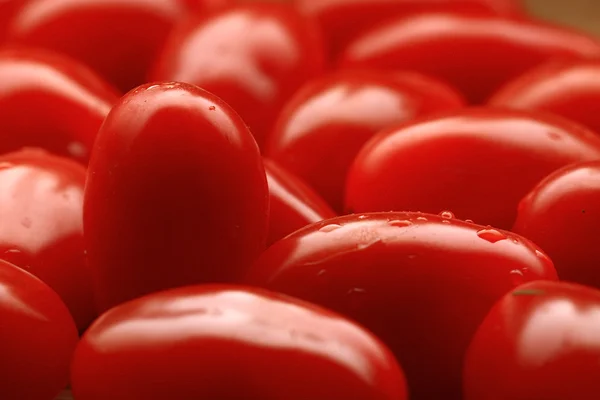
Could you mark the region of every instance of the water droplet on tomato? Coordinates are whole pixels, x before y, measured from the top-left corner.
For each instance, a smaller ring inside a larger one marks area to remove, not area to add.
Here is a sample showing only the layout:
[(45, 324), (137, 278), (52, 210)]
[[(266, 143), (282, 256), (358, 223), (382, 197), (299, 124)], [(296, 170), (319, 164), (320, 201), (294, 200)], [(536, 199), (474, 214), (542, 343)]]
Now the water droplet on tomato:
[(454, 219), (455, 217), (455, 215), (450, 211), (443, 211), (439, 213), (439, 217), (440, 216), (445, 219)]
[(359, 220), (363, 220), (368, 218), (368, 216), (366, 215), (362, 215), (358, 217)]
[(478, 231), (477, 234), (479, 237), (491, 243), (494, 243), (507, 239), (507, 236), (503, 233), (495, 229), (490, 226), (487, 226), (487, 227)]
[(349, 307), (353, 310), (364, 309), (367, 292), (364, 288), (355, 287), (348, 290), (347, 294), (349, 297), (348, 303)]
[(342, 226), (338, 224), (329, 224), (320, 228), (319, 231), (320, 232), (326, 233), (334, 231), (338, 229), (342, 228)]
[(425, 217), (417, 217), (416, 220), (423, 221), (427, 221), (429, 220)]
[(412, 222), (408, 220), (392, 220), (388, 222), (389, 225), (395, 227), (406, 227), (412, 225)]
[(511, 279), (513, 285), (518, 286), (524, 283), (524, 275), (522, 271), (518, 270), (513, 270), (509, 272)]
[(466, 219), (465, 222), (472, 224), (474, 224), (474, 221), (470, 219)]

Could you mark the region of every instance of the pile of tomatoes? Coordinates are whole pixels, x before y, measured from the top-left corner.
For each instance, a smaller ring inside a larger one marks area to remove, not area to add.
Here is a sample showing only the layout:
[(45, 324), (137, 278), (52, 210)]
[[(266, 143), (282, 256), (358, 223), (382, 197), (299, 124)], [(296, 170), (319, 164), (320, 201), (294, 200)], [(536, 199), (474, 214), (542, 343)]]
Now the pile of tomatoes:
[(0, 400), (53, 400), (60, 392), (77, 400), (230, 399), (285, 400), (595, 400), (600, 394), (600, 38), (533, 19), (518, 0), (298, 0), (282, 3), (207, 0), (3, 0), (0, 9)]

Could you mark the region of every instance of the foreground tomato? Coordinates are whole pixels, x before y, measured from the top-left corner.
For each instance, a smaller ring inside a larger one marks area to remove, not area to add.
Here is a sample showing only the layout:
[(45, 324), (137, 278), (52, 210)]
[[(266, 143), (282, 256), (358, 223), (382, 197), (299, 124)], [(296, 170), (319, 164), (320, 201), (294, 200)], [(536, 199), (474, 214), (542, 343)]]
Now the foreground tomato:
[(8, 29), (10, 22), (14, 15), (23, 5), (28, 0), (2, 0), (0, 3), (0, 43), (4, 42), (7, 29)]
[(598, 244), (598, 228), (600, 224), (600, 161), (570, 165), (555, 172), (539, 183), (521, 202), (518, 209), (518, 216), (513, 230), (531, 239), (545, 250), (553, 260), (561, 279), (593, 286), (600, 288), (600, 248)]
[(476, 12), (484, 14), (496, 14), (506, 16), (514, 16), (523, 14), (522, 6), (518, 0), (351, 0), (295, 0), (296, 5), (302, 12), (311, 17), (317, 18), (328, 42), (330, 50), (334, 55), (339, 53), (349, 41), (359, 33), (378, 24), (392, 16), (402, 16), (429, 11), (443, 11)]
[(509, 83), (493, 96), (489, 103), (493, 106), (545, 111), (560, 115), (585, 125), (600, 134), (600, 115), (597, 111), (595, 106), (600, 100), (600, 61), (579, 61), (552, 62), (545, 64), (526, 73)]
[(241, 119), (230, 107), (217, 97), (192, 85), (175, 83), (144, 85), (129, 93), (113, 108), (99, 132), (90, 163), (84, 202), (84, 230), (89, 263), (95, 278), (97, 300), (100, 311), (130, 299), (161, 289), (201, 282), (233, 281), (264, 250), (268, 221), (268, 191), (264, 168), (255, 141)]
[(465, 365), (465, 400), (563, 400), (596, 398), (600, 390), (600, 372), (597, 365), (600, 354), (600, 292), (588, 287), (568, 283), (540, 282), (527, 283), (508, 294), (494, 306), (479, 329), (470, 346)]
[(335, 217), (335, 213), (319, 195), (310, 187), (300, 179), (279, 166), (271, 160), (263, 159), (269, 190), (270, 197), (269, 234), (267, 242), (268, 245), (309, 224)]
[(173, 26), (184, 14), (185, 9), (179, 0), (61, 0), (30, 0), (15, 16), (8, 32), (9, 42), (50, 49), (64, 53), (87, 64), (121, 89), (125, 91), (145, 82), (149, 66), (153, 62), (167, 35)]
[(306, 80), (319, 74), (324, 67), (324, 52), (321, 40), (312, 24), (288, 6), (283, 4), (253, 3), (234, 6), (206, 17), (201, 16), (179, 26), (171, 35), (152, 76), (152, 80), (172, 80), (193, 83), (221, 97), (236, 110), (248, 125), (260, 146), (284, 103)]
[(52, 400), (68, 382), (70, 361), (78, 339), (77, 330), (67, 309), (56, 294), (46, 285), (35, 277), (8, 263), (0, 260), (0, 319), (2, 323), (0, 350), (2, 357), (0, 363), (0, 371), (2, 375), (0, 382), (0, 392), (3, 400)]
[(0, 154), (21, 149), (25, 146), (41, 147), (54, 153), (75, 159), (83, 163), (87, 163), (90, 150), (100, 125), (113, 104), (119, 99), (116, 92), (87, 68), (75, 61), (49, 52), (25, 49), (0, 50)]
[(35, 275), (57, 292), (70, 310), (80, 330), (88, 326), (95, 316), (90, 276), (85, 265), (82, 226), (83, 193), (86, 175), (85, 168), (74, 161), (51, 155), (41, 150), (27, 149), (0, 157), (0, 243), (0, 258), (16, 265)]
[(403, 400), (407, 398), (403, 375), (392, 354), (374, 336), (348, 320), (313, 305), (269, 292), (239, 287), (210, 285), (186, 287), (156, 294), (129, 302), (107, 312), (86, 333), (77, 349), (73, 362), (72, 384), (75, 397), (79, 400), (101, 400), (114, 397), (115, 392), (124, 398), (149, 400), (171, 398), (182, 400), (194, 399), (319, 400), (339, 399), (374, 400)]
[(341, 56), (340, 65), (345, 68), (409, 69), (427, 73), (445, 80), (462, 91), (471, 103), (482, 103), (504, 83), (546, 60), (561, 58), (600, 57), (600, 41), (585, 34), (533, 21), (511, 20), (490, 16), (432, 13), (409, 18), (400, 18), (386, 22), (358, 37), (350, 44)]
[(267, 143), (266, 154), (310, 184), (340, 213), (343, 209), (344, 186), (349, 167), (364, 143), (382, 128), (419, 117), (462, 107), (464, 103), (459, 94), (451, 88), (431, 78), (410, 72), (387, 73), (362, 71), (358, 72), (339, 72), (308, 83), (293, 98), (283, 111), (276, 126)]
[(322, 305), (349, 316), (374, 332), (392, 349), (406, 372), (412, 399), (460, 399), (462, 357), (476, 328), (496, 300), (520, 283), (537, 279), (557, 279), (550, 260), (527, 240), (513, 234), (452, 219), (451, 213), (446, 212), (439, 216), (417, 213), (380, 213), (339, 217), (304, 228), (271, 246), (261, 257), (248, 276), (249, 282)]
[(543, 178), (557, 169), (574, 162), (600, 159), (600, 138), (592, 132), (561, 118), (517, 111), (486, 109), (470, 109), (451, 115), (418, 123), (405, 125), (382, 132), (365, 145), (355, 160), (348, 177), (346, 208), (355, 212), (417, 210), (434, 213), (449, 208), (460, 218), (473, 220), (481, 224), (488, 224), (509, 230), (515, 222), (518, 203), (529, 190)]

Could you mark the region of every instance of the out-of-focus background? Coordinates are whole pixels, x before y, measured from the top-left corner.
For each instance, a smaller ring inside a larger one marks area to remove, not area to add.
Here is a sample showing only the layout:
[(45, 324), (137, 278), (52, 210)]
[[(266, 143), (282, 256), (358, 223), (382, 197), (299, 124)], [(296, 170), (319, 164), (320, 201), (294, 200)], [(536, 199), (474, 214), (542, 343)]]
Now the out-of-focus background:
[(600, 36), (600, 0), (525, 0), (524, 2), (528, 7), (533, 15), (537, 15), (538, 17), (585, 29)]

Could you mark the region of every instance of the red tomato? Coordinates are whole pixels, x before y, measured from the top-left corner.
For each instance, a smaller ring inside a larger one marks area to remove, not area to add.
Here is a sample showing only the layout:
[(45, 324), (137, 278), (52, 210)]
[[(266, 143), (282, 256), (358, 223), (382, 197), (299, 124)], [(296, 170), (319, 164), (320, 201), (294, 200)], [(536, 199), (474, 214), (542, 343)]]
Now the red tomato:
[(301, 229), (267, 249), (250, 272), (248, 282), (316, 303), (351, 317), (378, 335), (394, 352), (406, 372), (412, 399), (460, 399), (462, 357), (476, 328), (496, 300), (520, 283), (537, 279), (556, 279), (556, 273), (550, 260), (527, 240), (510, 233), (452, 219), (452, 213), (446, 212), (439, 216), (417, 213), (380, 213), (339, 217)]
[(67, 309), (58, 296), (44, 283), (28, 273), (0, 259), (0, 319), (2, 323), (0, 334), (1, 369), (0, 391), (3, 400), (46, 399), (53, 399), (68, 382), (70, 361), (78, 339), (77, 329)]
[(286, 4), (253, 3), (234, 6), (208, 16), (192, 19), (178, 27), (172, 34), (151, 76), (152, 80), (172, 80), (193, 83), (221, 97), (236, 110), (248, 125), (260, 146), (284, 103), (306, 80), (319, 74), (324, 69), (324, 52), (321, 39), (312, 24)]
[(515, 221), (518, 203), (529, 190), (543, 178), (557, 169), (574, 162), (600, 159), (600, 137), (580, 126), (558, 117), (516, 111), (483, 109), (471, 109), (436, 119), (405, 125), (382, 132), (365, 145), (357, 157), (349, 173), (346, 195), (346, 208), (355, 212), (416, 210), (433, 213), (449, 208), (460, 218), (473, 220), (481, 224), (488, 224), (504, 229), (510, 229)]
[(355, 36), (369, 28), (374, 27), (393, 16), (403, 16), (430, 11), (476, 12), (484, 14), (496, 14), (504, 16), (516, 16), (524, 13), (519, 0), (350, 0), (295, 0), (296, 5), (303, 13), (318, 20), (328, 42), (331, 51), (334, 55), (339, 53)]
[(333, 313), (304, 302), (265, 291), (241, 287), (209, 285), (186, 287), (155, 294), (126, 303), (107, 312), (86, 332), (75, 353), (72, 376), (73, 393), (78, 400), (104, 400), (118, 395), (128, 399), (213, 399), (328, 400), (333, 399), (374, 400), (407, 400), (404, 377), (392, 354), (376, 337), (357, 325)]
[(16, 12), (23, 6), (27, 0), (0, 0), (0, 43), (2, 43), (5, 39), (6, 32), (11, 20)]
[(593, 286), (600, 288), (600, 248), (598, 244), (598, 228), (600, 224), (600, 161), (570, 165), (555, 172), (540, 182), (521, 202), (518, 209), (518, 216), (513, 230), (531, 239), (543, 248), (553, 260), (561, 279)]
[(87, 64), (125, 92), (145, 82), (148, 69), (175, 23), (184, 15), (185, 9), (180, 0), (31, 0), (15, 15), (7, 36), (11, 42), (55, 50), (66, 54)]
[(493, 106), (545, 111), (560, 115), (582, 124), (600, 134), (600, 116), (595, 105), (600, 101), (600, 61), (580, 61), (549, 62), (520, 76), (505, 86), (491, 98), (489, 104)]
[(27, 149), (6, 155), (0, 157), (0, 238), (0, 258), (16, 265), (35, 275), (57, 292), (70, 310), (80, 330), (86, 328), (96, 316), (93, 302), (91, 280), (85, 264), (82, 225), (83, 194), (86, 175), (86, 168), (73, 161), (52, 155), (40, 150)]
[(300, 179), (279, 166), (271, 160), (263, 159), (269, 189), (270, 201), (269, 233), (267, 243), (269, 245), (297, 230), (312, 223), (335, 217), (335, 213), (315, 191)]
[(204, 12), (211, 11), (234, 4), (235, 0), (181, 0), (184, 5), (190, 10), (196, 12)]
[(60, 155), (70, 157), (83, 163), (87, 163), (90, 150), (98, 130), (113, 104), (119, 99), (117, 93), (91, 71), (76, 61), (49, 52), (25, 49), (13, 49), (0, 51), (0, 154), (18, 150), (25, 146), (40, 147)]
[(349, 168), (360, 149), (376, 132), (388, 126), (438, 112), (457, 109), (464, 104), (459, 94), (444, 84), (422, 75), (405, 72), (394, 73), (361, 71), (357, 72), (339, 72), (307, 83), (293, 98), (283, 111), (267, 143), (266, 154), (310, 184), (340, 213), (343, 209), (343, 199), (346, 176)]
[(232, 109), (219, 98), (194, 86), (182, 83), (144, 84), (128, 94), (112, 109), (99, 132), (90, 163), (84, 199), (84, 230), (89, 263), (95, 279), (99, 309), (104, 310), (127, 300), (158, 290), (201, 282), (217, 282), (234, 280), (264, 250), (268, 225), (268, 191), (265, 173), (258, 147), (244, 123)]
[(535, 21), (512, 20), (491, 16), (432, 13), (408, 18), (397, 18), (384, 23), (356, 38), (346, 49), (340, 57), (340, 66), (347, 68), (407, 69), (420, 71), (445, 80), (462, 91), (471, 103), (483, 103), (501, 85), (531, 68), (549, 59), (562, 58), (600, 57), (600, 42), (596, 39), (581, 33)]
[(526, 284), (509, 293), (496, 304), (477, 331), (466, 357), (464, 378), (465, 390), (465, 400), (552, 400), (595, 399), (600, 391), (600, 372), (597, 365), (600, 354), (600, 292), (591, 288), (570, 283), (546, 282), (539, 281)]

